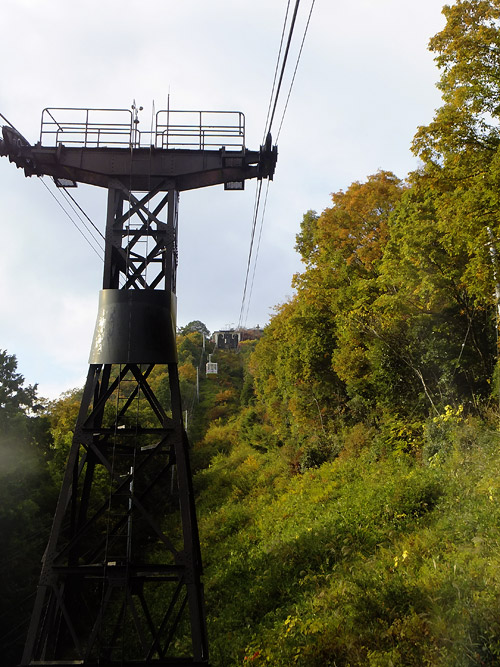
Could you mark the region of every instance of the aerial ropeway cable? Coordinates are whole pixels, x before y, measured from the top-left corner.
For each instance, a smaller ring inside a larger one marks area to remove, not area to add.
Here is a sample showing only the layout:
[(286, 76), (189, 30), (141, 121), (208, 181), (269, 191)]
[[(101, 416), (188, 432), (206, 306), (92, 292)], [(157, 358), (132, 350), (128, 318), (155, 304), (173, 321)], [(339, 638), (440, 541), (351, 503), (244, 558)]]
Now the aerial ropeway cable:
[(245, 318), (243, 323), (245, 327), (248, 319), (250, 305), (252, 296), (257, 264), (261, 241), (262, 235), (263, 226), (267, 204), (268, 195), (269, 191), (269, 180), (266, 185), (266, 189), (259, 230), (257, 245), (253, 267), (252, 279), (251, 280), (246, 312)]
[[(104, 236), (79, 204), (63, 185), (59, 189), (64, 191), (67, 200), (71, 199), (73, 203), (68, 200), (68, 204), (80, 221), (87, 233), (81, 227), (71, 215), (55, 194), (49, 188), (41, 176), (40, 179), (43, 185), (61, 208), (97, 256), (102, 260), (103, 248), (85, 221), (76, 209), (80, 211), (104, 241)], [(8, 154), (9, 146), (9, 142), (15, 142), (29, 144), (29, 143), (14, 125), (0, 112), (0, 117), (4, 122), (2, 133), (3, 137), (0, 141), (0, 155)]]
[[(103, 255), (98, 251), (104, 252), (102, 247), (79, 215), (75, 212), (78, 217), (89, 234), (87, 236), (85, 233), (61, 202), (57, 197), (50, 189), (42, 177), (40, 177), (40, 181), (68, 217), (72, 223), (96, 255), (103, 261)], [(97, 249), (90, 239), (89, 236), (97, 243), (99, 249)]]
[(262, 182), (260, 179), (257, 183), (253, 218), (249, 252), (248, 256), (244, 287), (243, 294), (238, 323), (238, 329), (242, 328), (243, 320), (243, 315), (250, 271), (253, 247), (260, 200), (262, 186)]
[[(271, 132), (272, 125), (278, 101), (285, 70), (291, 43), (299, 6), (300, 4), (300, 0), (296, 0), (293, 14), (289, 30), (288, 37), (282, 64), (281, 71), (277, 87), (272, 111), (267, 129), (266, 135)], [(287, 14), (288, 12), (288, 6), (287, 8)]]
[(293, 75), (289, 88), (285, 104), (280, 123), (276, 137), (276, 142), (278, 141), (281, 131), (283, 124), (284, 119), (288, 106), (292, 90), (295, 80), (304, 45), (310, 22), (315, 3), (315, 0), (312, 1), (307, 21), (304, 31), (299, 52), (297, 57)]
[[(104, 234), (101, 231), (84, 210), (82, 207), (69, 191), (68, 188), (63, 186), (63, 187), (58, 188), (63, 191), (66, 197), (70, 199), (73, 203), (79, 210), (87, 220), (104, 242), (105, 240)], [(99, 242), (90, 230), (88, 230), (91, 234), (94, 239), (99, 243)], [(83, 221), (81, 217), (77, 214), (79, 218)], [(75, 210), (73, 206), (71, 207)]]
[[(278, 82), (276, 86), (277, 73), (279, 69), (290, 5), (290, 0), (288, 0), (280, 43), (265, 126), (263, 142), (270, 141), (273, 122), (277, 108), (295, 27), (299, 8), (300, 0), (296, 0), (289, 28)], [(260, 205), (262, 180), (257, 185), (252, 222), (250, 244), (243, 293), (238, 324), (238, 330), (243, 326), (248, 314), (255, 276), (265, 213), (265, 206), (262, 214), (257, 247), (253, 261), (253, 271), (245, 318), (243, 318), (247, 296), (249, 277), (252, 263), (255, 235)], [(277, 139), (280, 135), (296, 76), (314, 6), (316, 0), (312, 0), (295, 65), (279, 126)], [(265, 205), (267, 202), (269, 182), (265, 198)]]
[(288, 0), (283, 26), (276, 64), (271, 92), (265, 124), (264, 134), (262, 141), (264, 143), (266, 139), (268, 130), (268, 124), (271, 112), (271, 111), (278, 73), (280, 61), (287, 21), (290, 4), (290, 0)]

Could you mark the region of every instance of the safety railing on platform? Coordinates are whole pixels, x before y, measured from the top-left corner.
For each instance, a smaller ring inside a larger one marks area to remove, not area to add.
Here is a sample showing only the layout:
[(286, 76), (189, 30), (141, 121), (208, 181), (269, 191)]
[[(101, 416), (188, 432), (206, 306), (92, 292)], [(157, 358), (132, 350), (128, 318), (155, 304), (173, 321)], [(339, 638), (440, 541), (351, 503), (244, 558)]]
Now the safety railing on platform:
[(42, 113), (40, 140), (42, 146), (53, 147), (59, 145), (88, 148), (139, 148), (217, 150), (223, 147), (230, 151), (243, 151), (245, 146), (245, 118), (241, 112), (229, 111), (193, 111), (163, 110), (156, 113), (154, 130), (143, 132), (138, 128), (139, 119), (131, 110), (121, 109), (47, 108)]
[(243, 150), (245, 143), (245, 119), (243, 113), (234, 111), (191, 111), (163, 110), (156, 113), (156, 146), (163, 149), (186, 148), (202, 150), (219, 149), (223, 147), (229, 150)]
[(130, 147), (135, 141), (132, 111), (125, 109), (95, 109), (73, 108), (48, 108), (43, 110), (42, 115), (40, 142), (42, 146), (56, 146), (60, 145), (90, 148), (115, 147)]

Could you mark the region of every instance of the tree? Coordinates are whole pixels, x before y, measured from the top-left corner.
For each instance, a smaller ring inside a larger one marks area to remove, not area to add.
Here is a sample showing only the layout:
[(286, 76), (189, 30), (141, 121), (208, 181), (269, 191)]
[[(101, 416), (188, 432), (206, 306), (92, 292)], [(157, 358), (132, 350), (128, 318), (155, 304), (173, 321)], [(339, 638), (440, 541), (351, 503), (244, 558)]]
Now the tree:
[(256, 347), (251, 363), (259, 403), (263, 406), (279, 440), (300, 447), (303, 453), (299, 466), (306, 460), (316, 463), (335, 450), (335, 432), (340, 430), (346, 422), (360, 417), (347, 409), (349, 401), (363, 393), (374, 399), (374, 390), (370, 387), (371, 361), (367, 352), (374, 339), (367, 333), (365, 325), (373, 306), (381, 291), (378, 281), (380, 265), (388, 239), (389, 219), (406, 187), (392, 172), (379, 171), (363, 183), (355, 182), (346, 190), (332, 194), (332, 206), (319, 215), (310, 210), (304, 216), (296, 245), (306, 266), (304, 272), (295, 276), (293, 283), (297, 290), (295, 297), (280, 307)]
[(498, 21), (500, 17), (500, 5), (498, 0), (459, 0), (453, 5), (443, 7), (443, 13), (447, 20), (445, 28), (430, 40), (429, 49), (436, 54), (435, 60), (442, 73), (437, 87), (442, 91), (443, 105), (439, 108), (431, 124), (419, 128), (414, 141), (414, 149), (426, 163), (431, 162), (441, 163), (450, 159), (455, 161), (458, 156), (469, 156), (479, 150), (496, 151), (499, 141), (500, 99), (500, 82), (498, 75), (500, 64), (500, 33)]
[[(500, 227), (500, 85), (498, 74), (500, 66), (500, 3), (496, 0), (460, 0), (453, 5), (444, 7), (443, 12), (447, 20), (444, 29), (431, 39), (430, 48), (441, 71), (441, 77), (438, 86), (442, 93), (443, 103), (430, 124), (419, 128), (413, 142), (413, 150), (423, 161), (423, 169), (413, 177), (418, 184), (419, 199), (425, 189), (427, 201), (432, 201), (432, 224), (435, 231), (427, 230), (429, 235), (438, 236), (441, 260), (438, 265), (444, 279), (448, 281), (447, 297), (459, 308), (467, 323), (464, 352), (473, 350), (475, 356), (481, 358), (483, 383), (490, 380), (495, 316), (500, 310), (500, 274), (498, 262)], [(469, 372), (469, 386), (478, 386), (478, 377), (470, 384), (473, 375), (478, 375), (480, 366), (476, 364), (476, 373)], [(418, 222), (413, 208), (412, 220), (420, 227), (422, 219)], [(430, 287), (429, 274), (424, 282)]]
[[(474, 263), (463, 237), (467, 237), (467, 230), (463, 228), (461, 242), (450, 243), (450, 218), (443, 218), (443, 194), (431, 179), (418, 172), (411, 177), (412, 188), (404, 194), (401, 203), (391, 221), (391, 236), (381, 268), (382, 279), (390, 288), (380, 306), (389, 313), (399, 313), (405, 317), (413, 330), (421, 330), (425, 322), (430, 334), (422, 341), (421, 359), (427, 359), (429, 372), (434, 376), (433, 387), (440, 402), (471, 401), (479, 394), (485, 396), (488, 391), (488, 384), (494, 365), (494, 338), (491, 326), (491, 313), (478, 294), (478, 275), (474, 285), (468, 276)], [(458, 228), (453, 232), (460, 237)]]
[(17, 360), (15, 355), (9, 355), (6, 350), (0, 350), (0, 427), (3, 429), (8, 428), (13, 420), (20, 415), (25, 415), (27, 411), (35, 409), (37, 400), (36, 393), (37, 385), (31, 385), (24, 386), (24, 377), (17, 372)]
[(323, 363), (328, 359), (331, 369), (342, 381), (351, 399), (361, 398), (373, 402), (374, 394), (370, 379), (372, 362), (369, 358), (368, 348), (374, 341), (373, 330), (374, 304), (385, 288), (379, 282), (380, 268), (389, 236), (389, 222), (406, 188), (405, 184), (390, 171), (378, 171), (363, 183), (355, 182), (347, 190), (332, 194), (332, 207), (326, 209), (319, 217), (306, 213), (296, 247), (301, 248), (306, 267), (304, 273), (295, 277), (299, 297), (313, 304), (315, 309), (328, 313), (331, 344), (328, 353), (325, 349)]
[(413, 144), (413, 150), (424, 162), (423, 176), (427, 179), (427, 186), (435, 191), (436, 221), (449, 252), (467, 256), (467, 261), (463, 263), (461, 279), (468, 287), (468, 291), (482, 307), (491, 307), (500, 295), (497, 260), (500, 231), (500, 195), (498, 184), (500, 177), (500, 81), (498, 74), (500, 67), (500, 3), (496, 0), (460, 0), (453, 5), (444, 7), (443, 12), (447, 20), (444, 29), (430, 40), (430, 48), (441, 71), (441, 77), (438, 86), (442, 93), (443, 104), (437, 111), (431, 124), (418, 128)]
[(210, 332), (205, 324), (198, 320), (189, 322), (186, 326), (178, 328), (178, 333), (181, 335), (186, 335), (193, 332), (198, 332), (202, 334), (206, 337), (210, 336)]
[(55, 504), (56, 492), (47, 468), (47, 457), (50, 441), (49, 424), (45, 414), (33, 414), (42, 410), (36, 398), (36, 385), (25, 385), (23, 376), (17, 372), (17, 358), (4, 351), (0, 351), (0, 459), (2, 464), (0, 470), (0, 531), (1, 539), (0, 562), (0, 585), (2, 592), (0, 607), (1, 626), (0, 637), (2, 664), (13, 666), (19, 663), (40, 566), (40, 562), (48, 534), (52, 512)]

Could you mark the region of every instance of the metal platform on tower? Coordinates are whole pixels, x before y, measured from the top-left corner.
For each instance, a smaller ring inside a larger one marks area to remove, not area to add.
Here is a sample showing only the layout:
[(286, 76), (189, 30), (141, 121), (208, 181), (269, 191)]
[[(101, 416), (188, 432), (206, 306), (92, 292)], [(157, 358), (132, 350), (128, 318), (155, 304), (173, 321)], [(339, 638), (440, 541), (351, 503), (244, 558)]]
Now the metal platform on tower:
[(181, 191), (223, 183), (227, 190), (243, 189), (244, 180), (251, 178), (272, 178), (277, 160), (277, 149), (271, 145), (271, 139), (256, 152), (245, 148), (245, 118), (241, 112), (160, 110), (156, 114), (152, 131), (140, 131), (136, 111), (124, 109), (102, 109), (48, 108), (43, 111), (39, 141), (33, 147), (13, 128), (4, 125), (0, 152), (25, 170), (26, 175), (50, 175), (60, 184), (67, 186), (80, 182), (107, 188), (121, 185), (133, 191), (174, 190)]
[(186, 432), (183, 425), (175, 342), (175, 296), (177, 260), (178, 192), (222, 183), (228, 190), (241, 189), (248, 178), (272, 178), (278, 154), (269, 137), (257, 152), (246, 149), (244, 119), (240, 112), (158, 111), (151, 132), (140, 132), (138, 110), (86, 109), (44, 109), (39, 142), (32, 145), (10, 124), (3, 125), (0, 153), (24, 170), (26, 176), (51, 175), (60, 188), (85, 183), (108, 189), (103, 283), (87, 379), (45, 557), (21, 665), (127, 667), (143, 665), (208, 665), (208, 652), (200, 550)]

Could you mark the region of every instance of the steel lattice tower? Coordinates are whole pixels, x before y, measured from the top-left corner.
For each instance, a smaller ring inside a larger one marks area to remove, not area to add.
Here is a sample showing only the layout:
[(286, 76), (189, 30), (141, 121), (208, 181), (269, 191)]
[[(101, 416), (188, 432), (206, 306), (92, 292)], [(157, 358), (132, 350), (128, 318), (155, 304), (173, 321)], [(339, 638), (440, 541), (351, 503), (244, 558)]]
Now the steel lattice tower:
[(50, 175), (60, 187), (83, 182), (108, 189), (103, 285), (89, 368), (62, 486), (44, 559), (37, 595), (21, 665), (60, 666), (80, 664), (104, 667), (142, 665), (208, 665), (208, 656), (200, 550), (186, 434), (183, 425), (175, 343), (175, 281), (177, 261), (178, 192), (221, 183), (228, 189), (242, 189), (245, 179), (273, 177), (277, 154), (269, 139), (259, 152), (245, 149), (243, 114), (230, 112), (158, 112), (153, 133), (139, 133), (136, 112), (124, 110), (47, 109), (43, 111), (40, 142), (32, 146), (12, 127), (4, 126), (0, 151), (28, 175)]

